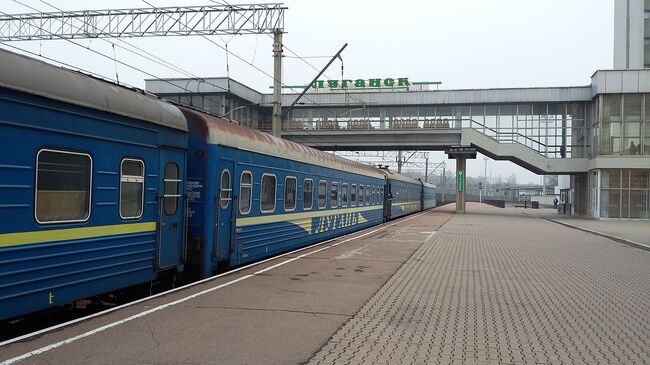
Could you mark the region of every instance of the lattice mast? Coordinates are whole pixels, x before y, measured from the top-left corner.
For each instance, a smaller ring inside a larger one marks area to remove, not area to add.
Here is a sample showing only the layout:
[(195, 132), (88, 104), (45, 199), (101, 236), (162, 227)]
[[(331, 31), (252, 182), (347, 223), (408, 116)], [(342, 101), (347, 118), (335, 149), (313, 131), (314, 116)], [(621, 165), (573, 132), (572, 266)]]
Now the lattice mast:
[(216, 5), (176, 7), (94, 10), (72, 11), (4, 15), (0, 16), (0, 42), (35, 40), (75, 39), (129, 37), (180, 36), (199, 36), (241, 34), (273, 34), (274, 38), (273, 52), (274, 56), (274, 96), (273, 131), (278, 137), (280, 133), (281, 102), (280, 98), (282, 50), (282, 34), (284, 30), (284, 15), (287, 8), (281, 3), (230, 5)]

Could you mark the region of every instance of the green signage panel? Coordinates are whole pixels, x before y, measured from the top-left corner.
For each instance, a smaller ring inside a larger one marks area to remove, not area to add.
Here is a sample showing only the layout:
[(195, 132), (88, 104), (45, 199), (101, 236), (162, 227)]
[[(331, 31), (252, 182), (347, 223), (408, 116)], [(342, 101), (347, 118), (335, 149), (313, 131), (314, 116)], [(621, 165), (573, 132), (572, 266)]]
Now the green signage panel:
[(458, 171), (457, 174), (457, 190), (458, 192), (462, 192), (464, 188), (464, 175), (463, 171)]

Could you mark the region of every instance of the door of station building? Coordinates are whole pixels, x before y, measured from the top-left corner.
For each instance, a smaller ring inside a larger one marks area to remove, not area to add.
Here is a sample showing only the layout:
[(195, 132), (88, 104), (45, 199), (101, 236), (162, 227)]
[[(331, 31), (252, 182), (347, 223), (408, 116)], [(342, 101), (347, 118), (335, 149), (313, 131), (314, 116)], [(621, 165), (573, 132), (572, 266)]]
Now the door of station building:
[(159, 191), (163, 193), (159, 195), (158, 248), (158, 267), (161, 269), (177, 266), (182, 264), (184, 227), (183, 222), (185, 203), (183, 197), (184, 157), (181, 151), (166, 149), (160, 149), (160, 173), (161, 175)]

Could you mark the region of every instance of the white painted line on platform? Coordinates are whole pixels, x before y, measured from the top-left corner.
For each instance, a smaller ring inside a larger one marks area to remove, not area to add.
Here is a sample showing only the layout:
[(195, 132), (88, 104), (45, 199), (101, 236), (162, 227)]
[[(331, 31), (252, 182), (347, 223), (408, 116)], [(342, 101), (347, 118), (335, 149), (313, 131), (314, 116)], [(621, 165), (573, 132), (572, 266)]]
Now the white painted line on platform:
[[(161, 310), (184, 302), (250, 278), (270, 270), (284, 265), (299, 259), (325, 250), (366, 236), (394, 225), (408, 221), (429, 212), (428, 210), (405, 219), (401, 219), (388, 225), (384, 224), (373, 230), (345, 240), (308, 252), (263, 269), (251, 274), (246, 275), (222, 284), (147, 310), (139, 313), (69, 338), (40, 348), (2, 362), (3, 365), (9, 365), (46, 352), (95, 334), (156, 312)], [(1, 346), (27, 338), (82, 321), (87, 320), (102, 314), (106, 314), (116, 310), (183, 289), (187, 288), (236, 272), (288, 255), (315, 247), (312, 245), (280, 255), (225, 273), (161, 293), (151, 297), (141, 299), (137, 301), (86, 317), (62, 324), (43, 330), (0, 343)], [(326, 240), (314, 246), (323, 245), (342, 237)]]

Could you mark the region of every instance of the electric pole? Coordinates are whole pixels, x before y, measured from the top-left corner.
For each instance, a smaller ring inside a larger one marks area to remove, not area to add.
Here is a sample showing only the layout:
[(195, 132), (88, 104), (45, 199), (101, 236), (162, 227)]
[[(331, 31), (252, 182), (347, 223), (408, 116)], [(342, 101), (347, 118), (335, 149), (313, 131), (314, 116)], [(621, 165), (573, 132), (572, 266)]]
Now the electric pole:
[(282, 33), (280, 29), (275, 29), (274, 32), (273, 55), (274, 59), (274, 82), (273, 87), (274, 93), (272, 123), (272, 131), (274, 136), (281, 137), (282, 118), (281, 105), (281, 82), (282, 60), (282, 55), (283, 51), (282, 46)]

